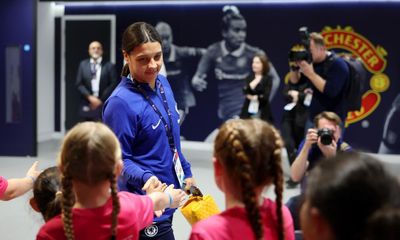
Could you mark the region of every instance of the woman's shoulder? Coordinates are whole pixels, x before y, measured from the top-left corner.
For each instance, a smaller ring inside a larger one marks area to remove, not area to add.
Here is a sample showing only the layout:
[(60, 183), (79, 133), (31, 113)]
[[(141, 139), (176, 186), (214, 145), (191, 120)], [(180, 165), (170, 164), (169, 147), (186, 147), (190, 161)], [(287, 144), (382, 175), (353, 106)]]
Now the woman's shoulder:
[(267, 73), (263, 75), (262, 76), (262, 81), (272, 81), (273, 77), (269, 74)]
[(170, 86), (169, 82), (165, 76), (161, 74), (158, 74), (157, 78), (161, 83), (163, 86), (163, 87), (167, 87), (170, 88)]
[(143, 96), (139, 93), (133, 90), (133, 86), (130, 85), (130, 84), (126, 78), (122, 78), (120, 83), (115, 89), (108, 99), (106, 101), (104, 111), (111, 107), (112, 108), (123, 108), (121, 109), (127, 110), (131, 109), (132, 111), (135, 110), (139, 109), (143, 102)]

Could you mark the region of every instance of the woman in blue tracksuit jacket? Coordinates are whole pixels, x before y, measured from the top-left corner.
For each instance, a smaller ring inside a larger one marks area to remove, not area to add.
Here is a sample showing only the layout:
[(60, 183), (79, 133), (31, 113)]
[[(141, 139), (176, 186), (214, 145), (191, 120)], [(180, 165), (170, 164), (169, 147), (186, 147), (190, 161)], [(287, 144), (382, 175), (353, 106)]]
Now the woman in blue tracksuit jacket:
[[(162, 183), (174, 184), (175, 188), (182, 187), (183, 182), (190, 186), (194, 182), (189, 164), (181, 153), (180, 140), (179, 116), (171, 88), (166, 78), (158, 74), (163, 62), (162, 56), (161, 39), (154, 27), (144, 22), (138, 22), (129, 26), (125, 31), (122, 38), (122, 48), (124, 59), (126, 63), (122, 72), (122, 78), (120, 83), (106, 102), (103, 111), (103, 120), (116, 134), (121, 144), (124, 166), (123, 172), (119, 180), (119, 189), (139, 194), (145, 194), (146, 187), (155, 188), (160, 187)], [(162, 216), (155, 218), (154, 224), (144, 229), (141, 233), (140, 239), (175, 239), (171, 227), (173, 214), (175, 209), (167, 209)], [(176, 172), (184, 174), (177, 176)]]

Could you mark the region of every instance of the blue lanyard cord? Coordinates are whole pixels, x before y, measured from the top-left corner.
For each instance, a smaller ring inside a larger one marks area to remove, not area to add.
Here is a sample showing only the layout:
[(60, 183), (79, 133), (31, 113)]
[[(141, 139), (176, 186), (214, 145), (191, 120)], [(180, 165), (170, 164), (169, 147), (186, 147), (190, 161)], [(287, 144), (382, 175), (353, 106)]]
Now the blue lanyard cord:
[(153, 109), (159, 116), (165, 128), (168, 139), (169, 145), (172, 152), (174, 152), (176, 148), (175, 147), (174, 139), (172, 131), (173, 122), (172, 121), (172, 115), (168, 105), (164, 89), (161, 83), (161, 82), (156, 80), (157, 86), (160, 90), (161, 95), (164, 108), (166, 111), (169, 119), (170, 127), (168, 125), (165, 119), (157, 107), (151, 99), (150, 97), (142, 87), (140, 84), (138, 84), (136, 80), (131, 79), (133, 83), (135, 88), (143, 95)]

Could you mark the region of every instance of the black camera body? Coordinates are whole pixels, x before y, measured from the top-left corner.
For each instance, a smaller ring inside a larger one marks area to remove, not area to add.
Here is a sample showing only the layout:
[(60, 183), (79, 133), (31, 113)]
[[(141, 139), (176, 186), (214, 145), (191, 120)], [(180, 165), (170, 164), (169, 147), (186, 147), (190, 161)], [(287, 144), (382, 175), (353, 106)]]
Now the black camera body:
[(303, 60), (309, 63), (312, 63), (312, 55), (309, 48), (310, 46), (310, 36), (308, 32), (307, 27), (301, 27), (299, 30), (300, 39), (300, 43), (294, 44), (291, 48), (288, 55), (290, 69), (296, 72), (299, 68), (296, 63), (298, 61), (303, 61)]
[(318, 130), (317, 134), (320, 139), (321, 143), (324, 145), (330, 145), (332, 143), (333, 139), (333, 131), (331, 129), (327, 128), (322, 128)]

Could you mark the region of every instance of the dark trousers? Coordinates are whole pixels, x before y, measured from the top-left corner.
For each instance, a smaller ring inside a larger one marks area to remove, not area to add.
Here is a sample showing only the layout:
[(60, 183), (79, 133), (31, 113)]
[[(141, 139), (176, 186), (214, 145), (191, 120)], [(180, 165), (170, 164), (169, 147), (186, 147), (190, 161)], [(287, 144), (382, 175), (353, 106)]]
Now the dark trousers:
[(171, 217), (164, 221), (160, 222), (156, 222), (151, 225), (140, 231), (140, 235), (139, 239), (142, 240), (175, 240), (172, 227), (172, 221), (173, 217), (171, 215)]
[(285, 147), (287, 151), (289, 161), (290, 165), (291, 165), (296, 157), (297, 149), (299, 145), (304, 137), (304, 126), (298, 126), (295, 122), (293, 118), (283, 118), (281, 126), (281, 131), (282, 137), (285, 143)]

